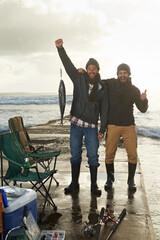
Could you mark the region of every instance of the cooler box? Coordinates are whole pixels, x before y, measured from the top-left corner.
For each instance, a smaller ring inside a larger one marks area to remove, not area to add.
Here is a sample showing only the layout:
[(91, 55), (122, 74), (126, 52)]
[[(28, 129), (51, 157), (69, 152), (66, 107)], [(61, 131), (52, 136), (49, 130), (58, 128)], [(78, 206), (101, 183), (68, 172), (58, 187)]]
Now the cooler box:
[[(37, 195), (35, 191), (31, 189), (27, 189), (15, 187), (5, 186), (3, 187), (0, 188), (0, 189), (4, 189), (5, 193), (6, 192), (8, 203), (9, 206), (5, 208), (5, 233), (6, 233), (13, 228), (18, 226), (22, 224), (23, 222), (23, 218), (24, 206), (27, 206), (27, 217), (30, 211), (31, 212), (36, 222), (37, 222)], [(15, 195), (14, 193), (13, 191), (15, 191)]]

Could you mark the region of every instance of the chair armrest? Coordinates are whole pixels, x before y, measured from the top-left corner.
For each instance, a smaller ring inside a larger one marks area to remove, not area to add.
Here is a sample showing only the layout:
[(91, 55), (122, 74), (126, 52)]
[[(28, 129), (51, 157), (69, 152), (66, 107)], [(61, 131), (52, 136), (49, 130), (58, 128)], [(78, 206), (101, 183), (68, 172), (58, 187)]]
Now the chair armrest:
[(37, 153), (39, 150), (44, 148), (44, 146), (40, 146), (36, 149), (34, 149), (33, 153)]
[[(16, 162), (9, 158), (2, 155), (1, 157), (6, 160), (7, 160), (12, 163), (22, 168), (24, 168), (24, 164), (20, 164)], [(37, 166), (33, 166), (33, 165), (28, 168), (37, 168)]]
[(6, 157), (2, 155), (1, 157), (6, 160), (18, 166), (22, 167), (23, 165), (20, 164), (11, 159)]
[(57, 152), (45, 153), (31, 153), (30, 156), (33, 157), (38, 157), (36, 158), (40, 157), (38, 158), (47, 157), (55, 157), (59, 156), (60, 152), (61, 151)]

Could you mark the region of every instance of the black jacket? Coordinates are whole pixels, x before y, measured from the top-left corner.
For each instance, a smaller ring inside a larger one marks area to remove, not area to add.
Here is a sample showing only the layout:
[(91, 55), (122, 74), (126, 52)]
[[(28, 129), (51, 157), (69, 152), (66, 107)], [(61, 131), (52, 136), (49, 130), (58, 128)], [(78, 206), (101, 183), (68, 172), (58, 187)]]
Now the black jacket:
[(108, 105), (107, 90), (105, 85), (102, 81), (99, 85), (99, 90), (97, 96), (96, 102), (92, 102), (88, 101), (88, 91), (89, 93), (88, 85), (85, 78), (85, 75), (81, 74), (78, 73), (78, 71), (73, 64), (67, 55), (65, 50), (62, 46), (62, 48), (57, 48), (60, 57), (66, 71), (72, 81), (74, 85), (73, 99), (71, 109), (71, 115), (81, 119), (82, 120), (93, 124), (98, 125), (98, 120), (100, 115), (101, 123), (100, 132), (103, 133), (105, 132), (107, 126), (108, 116)]
[(134, 114), (133, 116), (134, 102), (136, 106), (143, 113), (147, 111), (148, 107), (148, 101), (146, 98), (143, 102), (140, 98), (140, 92), (138, 88), (133, 85), (132, 84), (131, 79), (129, 79), (128, 86), (122, 86), (119, 80), (117, 79), (111, 78), (113, 79), (108, 79), (103, 81), (106, 85), (108, 90), (109, 106), (109, 119), (108, 123), (111, 124), (119, 126), (124, 126), (135, 125)]

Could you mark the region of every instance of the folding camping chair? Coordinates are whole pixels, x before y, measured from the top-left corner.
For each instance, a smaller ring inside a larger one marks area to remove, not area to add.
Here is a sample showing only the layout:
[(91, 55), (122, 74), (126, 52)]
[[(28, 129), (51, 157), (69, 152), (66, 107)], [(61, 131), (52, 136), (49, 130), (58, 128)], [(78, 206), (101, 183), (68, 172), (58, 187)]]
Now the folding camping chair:
[[(15, 116), (17, 117), (10, 118), (8, 121), (9, 127), (11, 132), (18, 132), (19, 134), (20, 144), (21, 142), (22, 148), (23, 148), (25, 153), (44, 153), (44, 146), (41, 146), (36, 149), (31, 143), (30, 138), (24, 125), (23, 118), (20, 116)], [(31, 158), (33, 159), (30, 159), (31, 164), (34, 163), (34, 159), (35, 160), (43, 167), (46, 172), (50, 170), (51, 170), (52, 159), (49, 157), (44, 157), (41, 155), (42, 156), (37, 159), (34, 157)], [(55, 178), (54, 179), (57, 185), (59, 184)]]
[[(8, 167), (5, 177), (1, 171), (1, 177), (3, 177), (3, 181), (7, 184), (9, 185), (9, 181), (13, 181), (16, 182), (18, 181), (23, 183), (26, 182), (30, 182), (32, 185), (32, 189), (33, 189), (41, 194), (44, 198), (44, 203), (42, 211), (40, 215), (40, 219), (38, 220), (42, 220), (43, 215), (45, 208), (47, 202), (52, 206), (55, 211), (57, 210), (57, 207), (53, 201), (49, 193), (52, 182), (53, 176), (57, 171), (56, 169), (55, 171), (55, 164), (53, 170), (46, 172), (39, 172), (38, 169), (37, 164), (30, 166), (28, 170), (28, 175), (26, 176), (23, 175), (23, 171), (25, 170), (25, 159), (26, 155), (19, 141), (19, 134), (17, 133), (10, 133), (8, 134), (0, 135), (0, 143), (1, 157), (1, 161), (6, 160), (8, 161)], [(45, 158), (46, 157), (55, 158), (55, 163), (59, 154), (59, 152), (52, 152), (54, 153), (43, 154)], [(31, 153), (30, 155), (37, 158), (39, 157), (39, 153)], [(45, 185), (49, 182), (48, 186)]]

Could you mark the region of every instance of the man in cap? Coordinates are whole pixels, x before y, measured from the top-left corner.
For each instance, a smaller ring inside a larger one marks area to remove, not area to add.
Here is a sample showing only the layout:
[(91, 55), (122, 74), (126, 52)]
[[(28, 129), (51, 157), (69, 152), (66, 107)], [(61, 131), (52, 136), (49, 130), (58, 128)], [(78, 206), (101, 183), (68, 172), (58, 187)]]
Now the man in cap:
[(131, 74), (130, 67), (126, 64), (123, 63), (118, 66), (117, 70), (117, 74), (118, 78), (116, 80), (115, 78), (104, 80), (106, 84), (108, 89), (109, 105), (109, 117), (107, 129), (106, 146), (106, 161), (107, 181), (105, 185), (105, 190), (111, 189), (114, 181), (114, 160), (118, 144), (121, 137), (123, 138), (124, 145), (128, 156), (128, 182), (127, 180), (129, 190), (136, 191), (136, 186), (134, 180), (135, 173), (137, 164), (137, 136), (133, 112), (133, 105), (135, 104), (138, 109), (143, 113), (147, 111), (148, 107), (148, 101), (146, 95), (146, 90), (141, 94), (138, 88), (133, 85), (132, 84), (130, 76)]
[[(88, 162), (90, 170), (91, 180), (91, 192), (98, 196), (102, 195), (101, 194), (101, 190), (98, 189), (97, 182), (97, 169), (99, 165), (98, 160), (98, 154), (99, 142), (103, 137), (107, 126), (108, 112), (108, 104), (107, 91), (105, 85), (101, 80), (99, 72), (99, 66), (98, 62), (94, 58), (90, 58), (86, 65), (86, 73), (82, 75), (78, 71), (73, 64), (67, 55), (65, 50), (63, 47), (63, 40), (58, 38), (55, 42), (59, 55), (66, 71), (73, 83), (74, 87), (72, 104), (70, 113), (71, 115), (70, 138), (71, 160), (71, 166), (72, 178), (71, 183), (68, 187), (64, 189), (66, 195), (76, 190), (79, 190), (79, 185), (78, 181), (79, 179), (80, 167), (82, 159), (82, 151), (83, 137), (85, 138), (84, 141), (87, 151)], [(98, 132), (98, 125), (99, 115), (101, 122), (99, 133)]]

